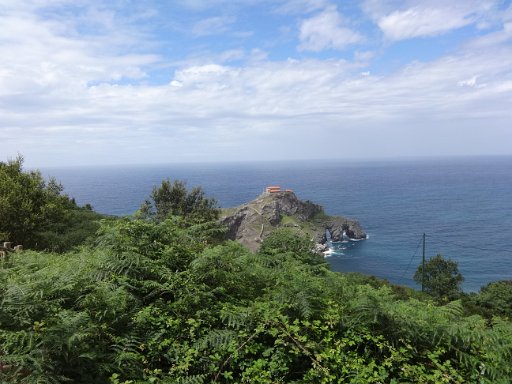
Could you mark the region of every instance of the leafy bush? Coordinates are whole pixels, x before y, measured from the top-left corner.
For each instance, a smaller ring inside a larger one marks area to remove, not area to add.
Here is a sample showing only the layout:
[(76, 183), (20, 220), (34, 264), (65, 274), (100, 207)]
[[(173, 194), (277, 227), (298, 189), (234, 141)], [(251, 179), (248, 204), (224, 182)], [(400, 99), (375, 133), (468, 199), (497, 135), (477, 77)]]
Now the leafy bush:
[(219, 217), (219, 209), (216, 200), (212, 198), (207, 198), (201, 187), (195, 187), (188, 191), (185, 182), (176, 180), (172, 183), (169, 179), (162, 181), (161, 187), (155, 187), (152, 192), (151, 197), (144, 202), (135, 217), (148, 219), (153, 218), (158, 221), (162, 221), (171, 216), (177, 216), (197, 222), (205, 222), (215, 220)]
[(508, 319), (512, 319), (512, 280), (504, 280), (490, 283), (480, 289), (480, 292), (470, 294), (465, 297), (465, 304), (468, 308), (470, 312), (480, 314), (491, 320), (494, 316), (500, 316)]
[(401, 295), (399, 300), (388, 284), (353, 276), (331, 272), (325, 263), (311, 262), (306, 240), (284, 233), (270, 242), (256, 255), (234, 242), (217, 243), (215, 224), (190, 225), (183, 219), (175, 217), (161, 222), (127, 219), (102, 222), (95, 245), (62, 255), (31, 252), (16, 254), (2, 264), (0, 270), (0, 382), (151, 383), (185, 382), (206, 383), (274, 383), (278, 382), (343, 383), (387, 383), (410, 382), (433, 383), (508, 383), (512, 373), (509, 362), (512, 355), (512, 323), (499, 319), (489, 322), (479, 316), (465, 316), (461, 301), (450, 302), (442, 306)]
[(26, 248), (64, 252), (82, 243), (88, 238), (95, 234), (98, 227), (97, 221), (101, 216), (86, 208), (79, 208), (75, 202), (66, 195), (62, 195), (63, 188), (54, 178), (46, 182), (39, 171), (23, 172), (23, 159), (20, 155), (17, 159), (6, 162), (0, 162), (0, 239), (22, 245)]

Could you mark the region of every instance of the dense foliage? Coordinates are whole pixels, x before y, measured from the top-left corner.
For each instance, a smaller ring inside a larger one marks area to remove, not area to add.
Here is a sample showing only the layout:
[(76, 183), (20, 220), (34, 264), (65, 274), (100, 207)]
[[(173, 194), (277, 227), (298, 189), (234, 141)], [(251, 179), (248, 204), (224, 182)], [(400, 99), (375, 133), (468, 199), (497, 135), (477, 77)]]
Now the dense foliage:
[(425, 262), (424, 266), (420, 264), (414, 276), (414, 280), (419, 284), (423, 284), (424, 290), (426, 292), (441, 302), (452, 300), (459, 298), (461, 293), (461, 284), (463, 280), (463, 276), (458, 269), (458, 264), (454, 261), (449, 259), (445, 259), (442, 255), (438, 254)]
[(172, 182), (168, 179), (163, 181), (160, 187), (154, 187), (150, 198), (145, 201), (142, 205), (136, 216), (140, 218), (151, 219), (162, 221), (171, 216), (177, 216), (194, 221), (201, 221), (205, 222), (217, 219), (219, 215), (219, 211), (217, 203), (215, 199), (206, 197), (204, 192), (201, 187), (195, 187), (188, 191), (185, 182), (177, 180)]
[(16, 244), (21, 244), (26, 248), (56, 251), (65, 251), (83, 242), (89, 237), (94, 234), (98, 228), (97, 220), (101, 217), (88, 207), (78, 207), (74, 201), (67, 196), (62, 194), (63, 188), (56, 180), (52, 179), (46, 182), (39, 171), (24, 172), (23, 167), (23, 159), (20, 155), (17, 159), (4, 162), (0, 162), (0, 241), (9, 241)]
[(307, 248), (308, 240), (286, 232), (275, 233), (263, 244), (260, 253), (253, 254), (235, 242), (216, 243), (220, 229), (215, 223), (184, 224), (184, 218), (172, 217), (161, 222), (123, 219), (102, 224), (96, 244), (64, 255), (30, 252), (11, 255), (0, 267), (0, 381), (20, 383), (52, 382), (101, 383), (245, 383), (309, 382), (314, 383), (387, 383), (410, 382), (433, 383), (509, 383), (512, 376), (512, 323), (497, 316), (489, 321), (477, 315), (465, 316), (460, 300), (441, 306), (409, 297), (402, 292), (402, 300), (385, 284), (365, 284), (363, 279), (331, 272), (326, 264)]
[(463, 297), (467, 311), (470, 312), (479, 314), (487, 318), (491, 319), (495, 316), (500, 316), (512, 320), (512, 280), (506, 281), (498, 281), (490, 283), (483, 287), (478, 294), (472, 293)]
[[(165, 181), (135, 217), (102, 221), (93, 241), (64, 254), (33, 251), (9, 254), (0, 260), (0, 383), (23, 383), (277, 383), (510, 383), (512, 376), (512, 325), (511, 321), (512, 281), (495, 282), (468, 296), (458, 290), (458, 271), (439, 259), (430, 273), (430, 296), (363, 275), (333, 273), (320, 256), (312, 252), (312, 242), (288, 229), (279, 229), (265, 239), (258, 253), (252, 253), (237, 243), (221, 241), (225, 229), (213, 220), (218, 214), (214, 200), (205, 198), (201, 189), (186, 190), (184, 183)], [(38, 172), (24, 173), (21, 158), (0, 165), (0, 230), (4, 238), (46, 249), (61, 250), (74, 229), (94, 224), (92, 210), (77, 207), (54, 181), (45, 183)], [(82, 243), (81, 236), (68, 244)], [(457, 295), (463, 300), (449, 301)]]

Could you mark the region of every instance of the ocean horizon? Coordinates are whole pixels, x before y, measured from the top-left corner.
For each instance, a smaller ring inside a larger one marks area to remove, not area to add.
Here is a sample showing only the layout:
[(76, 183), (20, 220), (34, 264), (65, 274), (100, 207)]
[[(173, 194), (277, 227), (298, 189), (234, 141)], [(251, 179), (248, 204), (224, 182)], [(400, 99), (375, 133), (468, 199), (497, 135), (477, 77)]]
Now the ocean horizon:
[(488, 157), (428, 158), (385, 160), (322, 160), (245, 162), (241, 163), (191, 163), (146, 165), (51, 167), (39, 168), (45, 177), (54, 177), (63, 184), (65, 193), (74, 198), (79, 205), (91, 204), (95, 210), (101, 213), (120, 216), (133, 214), (164, 178), (184, 180), (189, 187), (201, 186), (208, 196), (216, 198), (222, 208), (237, 206), (258, 197), (268, 184), (293, 189), (299, 199), (312, 201), (323, 206), (327, 214), (340, 215), (357, 219), (369, 235), (368, 240), (336, 244), (336, 251), (327, 260), (335, 271), (358, 272), (389, 280), (390, 282), (418, 288), (412, 277), (421, 260), (421, 237), (426, 232), (426, 258), (440, 254), (457, 262), (464, 277), (463, 289), (468, 292), (475, 291), (489, 282), (512, 279), (512, 156), (493, 156)]

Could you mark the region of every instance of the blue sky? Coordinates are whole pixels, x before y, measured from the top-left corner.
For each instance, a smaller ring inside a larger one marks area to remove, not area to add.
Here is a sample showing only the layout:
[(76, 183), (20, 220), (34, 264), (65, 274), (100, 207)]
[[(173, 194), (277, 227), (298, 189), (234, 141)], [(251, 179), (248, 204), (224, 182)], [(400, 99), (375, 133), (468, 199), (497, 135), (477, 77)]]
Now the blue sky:
[(0, 161), (23, 154), (29, 166), (104, 164), (142, 164), (180, 162), (317, 159), (372, 159), (421, 156), (512, 155), (512, 8), (510, 0), (388, 0), (344, 1), (314, 0), (176, 0), (172, 1), (0, 0)]

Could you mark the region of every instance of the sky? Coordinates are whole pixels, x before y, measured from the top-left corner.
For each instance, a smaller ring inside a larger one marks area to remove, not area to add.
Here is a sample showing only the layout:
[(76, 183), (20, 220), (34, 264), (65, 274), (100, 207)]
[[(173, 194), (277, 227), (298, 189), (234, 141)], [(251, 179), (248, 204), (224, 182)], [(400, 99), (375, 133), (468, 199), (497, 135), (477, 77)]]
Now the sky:
[(0, 162), (23, 154), (27, 166), (144, 164), (194, 162), (317, 159), (377, 159), (436, 156), (512, 155), (512, 9), (511, 0), (344, 0), (136, 0), (0, 0)]

